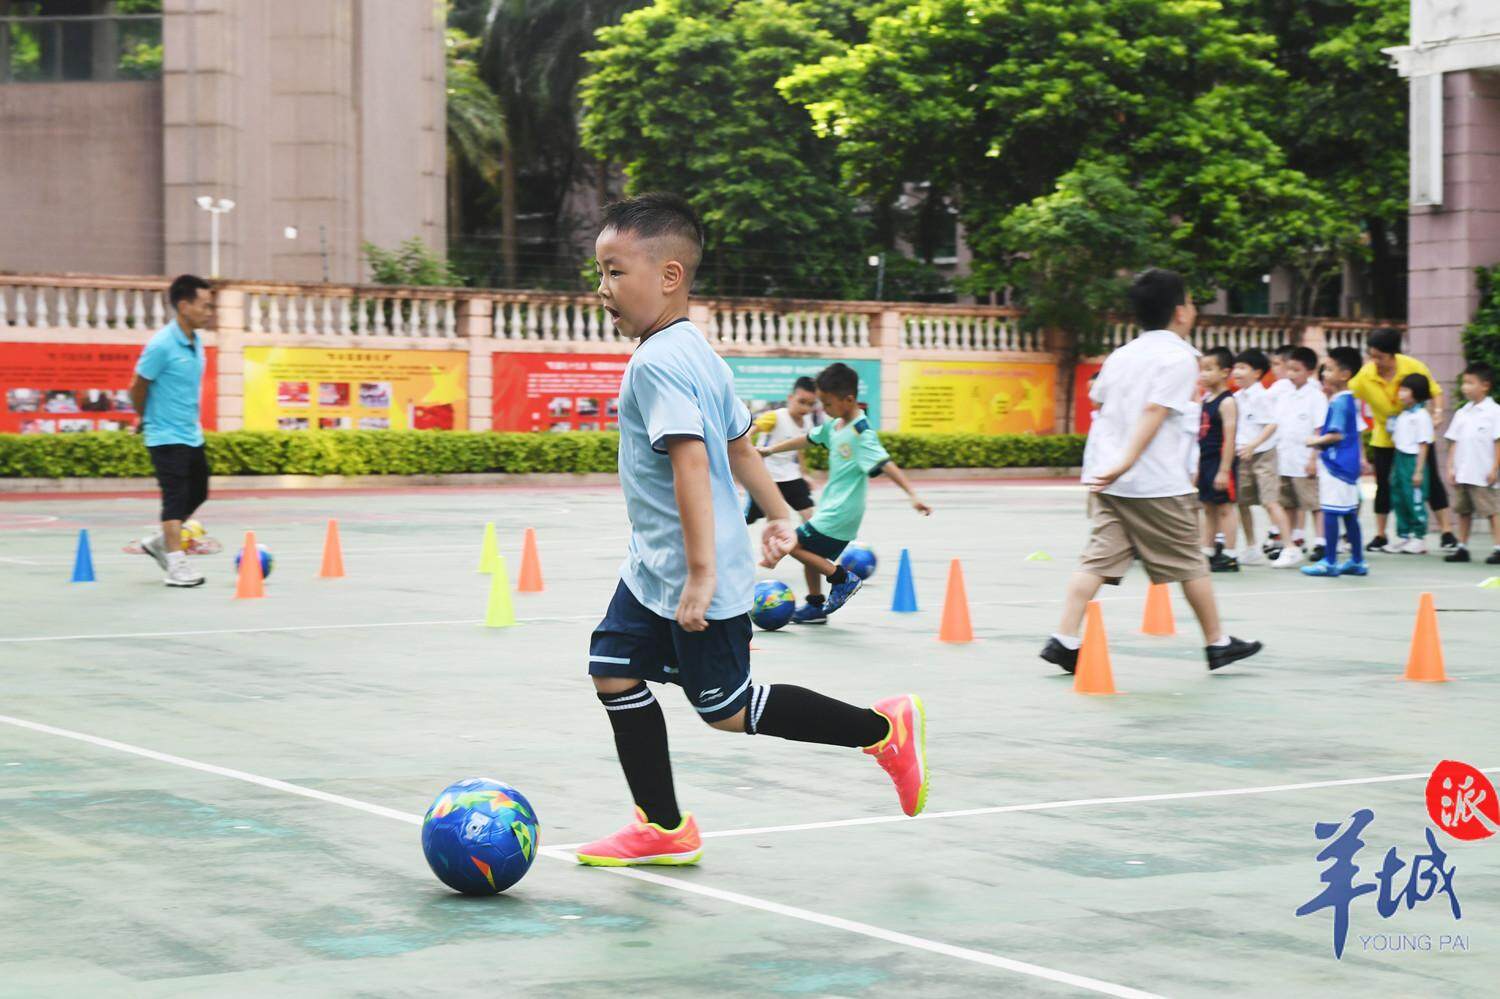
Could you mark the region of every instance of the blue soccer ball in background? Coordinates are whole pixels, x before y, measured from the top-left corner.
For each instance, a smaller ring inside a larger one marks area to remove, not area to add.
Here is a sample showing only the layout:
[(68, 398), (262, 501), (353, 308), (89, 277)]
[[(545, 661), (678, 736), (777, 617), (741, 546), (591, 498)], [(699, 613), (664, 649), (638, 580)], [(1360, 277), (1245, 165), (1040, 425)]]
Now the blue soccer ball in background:
[(872, 550), (865, 546), (857, 544), (850, 544), (844, 551), (839, 560), (839, 564), (843, 566), (850, 572), (862, 579), (869, 579), (873, 574), (877, 565), (877, 559)]
[(496, 781), (482, 778), (468, 778), (452, 784), (439, 795), (424, 816), (421, 835), (424, 854), (432, 871), (445, 885), (467, 895), (493, 895), (505, 891), (521, 880), (530, 868), (539, 848), (539, 823), (533, 807), (517, 790)]
[(790, 622), (796, 607), (796, 598), (794, 592), (784, 583), (774, 580), (767, 580), (756, 583), (751, 612), (752, 621), (763, 630), (773, 631), (779, 629)]
[[(274, 558), (264, 544), (257, 544), (262, 575), (262, 579), (270, 577), (274, 563)], [(234, 564), (237, 573), (242, 563), (243, 550), (238, 550), (235, 555)]]

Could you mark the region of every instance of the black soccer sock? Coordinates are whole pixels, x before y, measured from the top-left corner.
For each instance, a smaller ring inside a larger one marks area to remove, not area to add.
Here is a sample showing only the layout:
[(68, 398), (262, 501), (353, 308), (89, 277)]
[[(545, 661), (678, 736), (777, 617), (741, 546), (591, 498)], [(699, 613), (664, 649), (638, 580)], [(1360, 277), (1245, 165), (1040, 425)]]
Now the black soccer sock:
[(848, 570), (842, 565), (838, 565), (833, 573), (826, 577), (831, 585), (838, 585), (844, 583), (848, 577)]
[(648, 820), (668, 829), (677, 829), (682, 820), (677, 806), (670, 763), (666, 725), (660, 706), (645, 683), (641, 682), (627, 691), (616, 694), (597, 693), (611, 721), (618, 756), (635, 804), (646, 814)]
[(777, 684), (752, 687), (750, 704), (746, 716), (746, 734), (765, 734), (794, 741), (859, 748), (871, 746), (885, 739), (890, 731), (890, 724), (885, 717), (872, 709), (857, 707), (798, 686)]

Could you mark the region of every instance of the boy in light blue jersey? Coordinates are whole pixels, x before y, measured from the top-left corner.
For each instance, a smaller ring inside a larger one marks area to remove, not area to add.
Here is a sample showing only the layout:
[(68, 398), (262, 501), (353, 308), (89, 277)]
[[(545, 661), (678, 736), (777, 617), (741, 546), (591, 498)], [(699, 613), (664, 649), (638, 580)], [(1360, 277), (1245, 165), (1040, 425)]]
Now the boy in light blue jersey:
[[(828, 449), (829, 476), (812, 519), (797, 529), (797, 547), (789, 554), (814, 571), (808, 574), (809, 591), (807, 602), (794, 613), (793, 622), (800, 624), (822, 624), (862, 586), (862, 580), (835, 561), (856, 537), (866, 508), (868, 479), (884, 472), (908, 494), (916, 511), (929, 516), (932, 509), (919, 497), (901, 469), (892, 462), (857, 401), (858, 375), (850, 366), (836, 362), (819, 373), (816, 381), (820, 401), (829, 419), (807, 434), (759, 450), (767, 456), (816, 444)], [(817, 591), (817, 573), (829, 580), (830, 592), (826, 599)]]
[(673, 195), (646, 195), (610, 206), (595, 247), (602, 303), (620, 334), (639, 342), (625, 370), (620, 393), (619, 473), (631, 526), (628, 550), (613, 597), (590, 642), (588, 671), (611, 724), (619, 758), (636, 806), (637, 821), (576, 851), (580, 863), (603, 866), (696, 863), (702, 852), (701, 836), (691, 814), (680, 812), (675, 797), (664, 717), (646, 681), (679, 684), (704, 722), (717, 729), (862, 749), (891, 775), (906, 815), (921, 812), (927, 797), (924, 711), (919, 697), (900, 694), (863, 709), (793, 685), (751, 685), (749, 659), (754, 565), (734, 482), (737, 478), (769, 518), (762, 538), (762, 565), (772, 567), (794, 547), (791, 512), (750, 441), (751, 418), (735, 392), (731, 371), (687, 317), (691, 279), (701, 259), (704, 230), (687, 202)]

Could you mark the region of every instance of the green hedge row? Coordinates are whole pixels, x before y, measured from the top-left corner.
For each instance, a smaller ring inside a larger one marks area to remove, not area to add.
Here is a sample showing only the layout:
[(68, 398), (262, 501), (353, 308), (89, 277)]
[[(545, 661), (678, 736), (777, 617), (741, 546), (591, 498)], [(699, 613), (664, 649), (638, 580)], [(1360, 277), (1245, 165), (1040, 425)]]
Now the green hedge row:
[[(215, 475), (347, 475), (477, 473), (615, 472), (617, 434), (574, 432), (568, 434), (405, 431), (312, 431), (266, 432), (236, 431), (207, 434), (208, 458)], [(126, 431), (47, 435), (0, 435), (0, 478), (68, 478), (148, 477), (153, 473), (142, 439)], [(896, 463), (908, 468), (1009, 467), (1073, 466), (1081, 463), (1083, 436), (1056, 436), (882, 433), (881, 437)], [(809, 448), (809, 463), (822, 468), (827, 455), (820, 448)]]

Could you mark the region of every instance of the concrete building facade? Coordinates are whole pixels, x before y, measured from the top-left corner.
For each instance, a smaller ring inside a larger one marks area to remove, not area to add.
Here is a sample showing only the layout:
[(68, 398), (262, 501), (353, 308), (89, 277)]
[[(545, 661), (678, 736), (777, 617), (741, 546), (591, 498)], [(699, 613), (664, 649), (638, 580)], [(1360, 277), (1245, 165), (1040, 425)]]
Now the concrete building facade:
[(1441, 381), (1450, 385), (1463, 365), (1461, 333), (1479, 305), (1475, 268), (1500, 264), (1500, 4), (1458, 0), (1412, 0), (1411, 45), (1387, 50), (1410, 87), (1411, 182), (1408, 351), (1428, 361)]
[[(210, 217), (195, 202), (203, 195), (236, 203), (220, 220), (220, 274), (242, 279), (355, 282), (365, 279), (362, 243), (390, 247), (414, 236), (440, 251), (446, 244), (444, 203), (446, 156), (443, 8), (436, 0), (165, 0), (160, 18), (159, 68), (154, 79), (115, 79), (106, 58), (90, 80), (0, 79), (0, 246), (0, 270), (155, 274), (210, 270)], [(99, 27), (112, 23), (113, 5), (102, 0), (83, 18), (96, 24), (88, 43), (98, 49)], [(51, 29), (40, 17), (23, 25), (32, 32)], [(57, 35), (64, 50), (71, 36)]]

